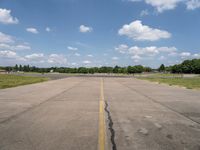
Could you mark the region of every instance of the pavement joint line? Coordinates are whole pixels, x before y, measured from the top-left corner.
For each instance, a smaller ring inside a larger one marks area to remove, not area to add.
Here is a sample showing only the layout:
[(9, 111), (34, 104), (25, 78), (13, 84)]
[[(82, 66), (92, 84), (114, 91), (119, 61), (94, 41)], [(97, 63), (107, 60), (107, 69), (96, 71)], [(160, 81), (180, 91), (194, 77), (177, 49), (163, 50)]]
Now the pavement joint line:
[(162, 106), (175, 113), (187, 119), (188, 119), (193, 122), (198, 123), (196, 124), (200, 125), (200, 122), (196, 121), (193, 119), (185, 115), (184, 115), (181, 113), (166, 105), (161, 103), (162, 102), (159, 102), (155, 99), (137, 90), (126, 85), (125, 85), (122, 83), (118, 81), (115, 81), (118, 83), (130, 89), (131, 90), (136, 92), (137, 93), (142, 95), (153, 102), (158, 104)]
[(85, 81), (81, 81), (75, 84), (71, 87), (54, 96), (49, 98), (46, 100), (36, 105), (31, 106), (33, 107), (28, 108), (23, 111), (13, 115), (8, 118), (4, 120), (0, 121), (0, 124), (8, 122), (24, 114), (25, 113), (30, 111), (36, 108), (41, 105), (46, 103), (52, 100), (66, 92), (72, 89), (77, 86), (83, 82)]
[(105, 150), (105, 142), (106, 136), (105, 138), (106, 133), (105, 126), (105, 122), (104, 107), (104, 94), (103, 79), (101, 78), (100, 90), (100, 94), (99, 109), (99, 128), (98, 143), (98, 150)]

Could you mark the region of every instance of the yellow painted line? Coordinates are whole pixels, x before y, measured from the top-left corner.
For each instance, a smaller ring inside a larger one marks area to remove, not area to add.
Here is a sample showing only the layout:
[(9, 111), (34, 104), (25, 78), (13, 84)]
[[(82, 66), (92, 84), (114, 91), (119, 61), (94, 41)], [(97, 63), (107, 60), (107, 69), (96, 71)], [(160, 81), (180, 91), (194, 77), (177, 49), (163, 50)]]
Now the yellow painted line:
[(101, 79), (100, 92), (101, 94), (100, 95), (99, 110), (99, 134), (98, 141), (99, 147), (98, 145), (98, 150), (105, 150), (105, 134), (106, 136), (105, 131), (105, 120), (104, 116), (105, 118), (104, 113), (104, 94), (103, 83), (103, 79)]

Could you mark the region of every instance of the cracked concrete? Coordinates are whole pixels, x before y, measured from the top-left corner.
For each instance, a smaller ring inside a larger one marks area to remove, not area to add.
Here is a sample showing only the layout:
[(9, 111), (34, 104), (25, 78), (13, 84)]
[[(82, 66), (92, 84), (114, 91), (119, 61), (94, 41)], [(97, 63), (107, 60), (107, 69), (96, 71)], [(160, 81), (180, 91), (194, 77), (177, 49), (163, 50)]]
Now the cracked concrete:
[(117, 150), (117, 146), (115, 142), (115, 130), (114, 130), (112, 118), (110, 112), (108, 108), (108, 104), (106, 100), (105, 103), (105, 111), (107, 114), (108, 124), (108, 128), (110, 132), (110, 140), (112, 147), (111, 145), (112, 149), (113, 150)]
[[(7, 89), (0, 90), (0, 150), (67, 150), (93, 150), (98, 149), (98, 125), (100, 90), (100, 78), (94, 77), (72, 77), (68, 78), (30, 85)], [(112, 143), (110, 149), (115, 150), (199, 150), (200, 148), (200, 99), (200, 92), (176, 87), (172, 87), (165, 85), (159, 85), (146, 81), (139, 80), (132, 78), (104, 78), (105, 113), (107, 120), (106, 128), (109, 133), (107, 139)]]

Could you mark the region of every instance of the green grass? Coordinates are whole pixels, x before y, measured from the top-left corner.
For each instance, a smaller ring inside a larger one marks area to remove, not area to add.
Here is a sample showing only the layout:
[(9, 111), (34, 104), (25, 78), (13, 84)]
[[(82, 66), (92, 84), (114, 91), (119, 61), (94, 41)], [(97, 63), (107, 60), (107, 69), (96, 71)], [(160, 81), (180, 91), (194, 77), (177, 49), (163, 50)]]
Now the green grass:
[(189, 89), (200, 89), (200, 77), (186, 78), (161, 78), (157, 77), (159, 78), (152, 77), (154, 78), (147, 77), (149, 78), (139, 78), (141, 79), (148, 80), (154, 82), (164, 83), (170, 85), (170, 86), (175, 85), (176, 85), (188, 88)]
[(17, 86), (31, 84), (41, 82), (46, 81), (49, 79), (47, 78), (37, 77), (21, 76), (14, 75), (4, 74), (0, 74), (0, 89), (8, 88), (12, 87), (16, 87)]

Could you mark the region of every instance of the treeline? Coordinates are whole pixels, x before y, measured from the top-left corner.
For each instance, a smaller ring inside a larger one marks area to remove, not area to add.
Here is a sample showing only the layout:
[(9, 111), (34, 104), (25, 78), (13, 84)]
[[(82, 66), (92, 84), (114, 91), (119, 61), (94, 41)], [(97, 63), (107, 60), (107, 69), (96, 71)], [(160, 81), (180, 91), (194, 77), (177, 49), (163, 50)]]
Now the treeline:
[(141, 65), (124, 67), (117, 66), (113, 67), (109, 67), (105, 66), (101, 67), (93, 67), (89, 68), (85, 67), (74, 68), (66, 67), (59, 67), (41, 68), (33, 66), (25, 65), (17, 65), (17, 64), (13, 67), (0, 67), (0, 68), (9, 72), (12, 71), (32, 72), (45, 73), (51, 72), (68, 73), (78, 73), (85, 74), (104, 73), (113, 73), (130, 74), (146, 72), (158, 71), (161, 72), (180, 73), (189, 73), (200, 74), (200, 59), (194, 59), (190, 60), (186, 60), (181, 63), (182, 64), (178, 64), (171, 66), (167, 66), (167, 67), (162, 64), (158, 69), (154, 69), (154, 70), (149, 67), (145, 67)]
[(172, 66), (166, 67), (162, 64), (158, 69), (158, 71), (163, 72), (179, 73), (188, 73), (188, 74), (192, 73), (196, 74), (200, 74), (200, 59), (194, 59), (190, 60), (186, 60), (181, 63), (182, 64), (177, 64)]
[(150, 72), (153, 70), (149, 67), (144, 67), (140, 65), (135, 66), (121, 67), (120, 66), (110, 67), (105, 66), (101, 67), (93, 67), (89, 68), (85, 67), (74, 68), (66, 67), (57, 67), (43, 68), (39, 68), (34, 66), (24, 65), (25, 66), (20, 65), (16, 65), (13, 67), (4, 67), (5, 70), (9, 72), (11, 71), (18, 72), (16, 71), (27, 72), (31, 72), (46, 73), (51, 72), (68, 73), (77, 73), (86, 74), (103, 73), (115, 73), (130, 74), (146, 72)]

